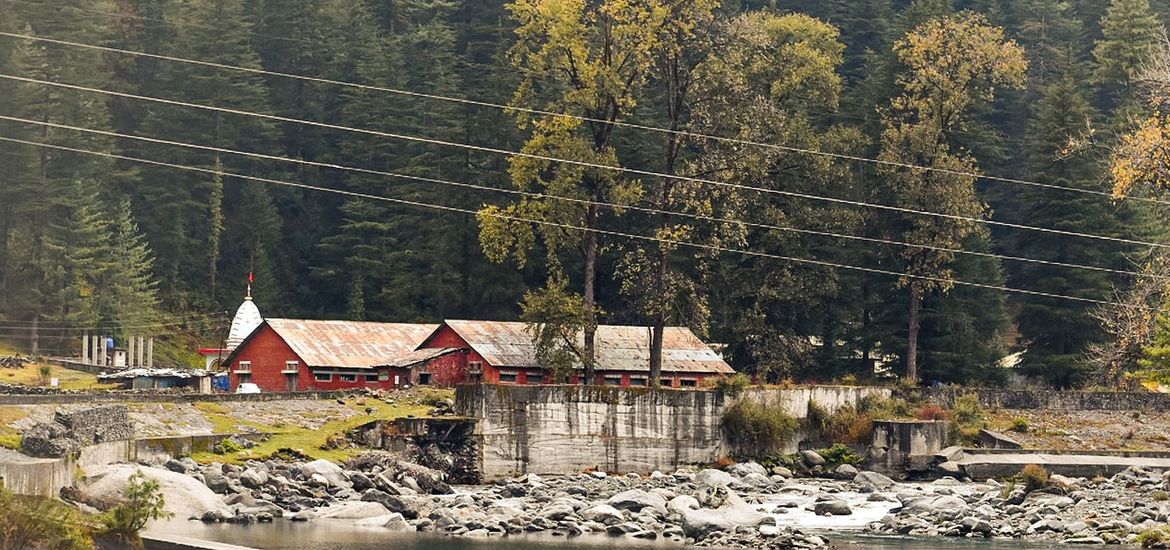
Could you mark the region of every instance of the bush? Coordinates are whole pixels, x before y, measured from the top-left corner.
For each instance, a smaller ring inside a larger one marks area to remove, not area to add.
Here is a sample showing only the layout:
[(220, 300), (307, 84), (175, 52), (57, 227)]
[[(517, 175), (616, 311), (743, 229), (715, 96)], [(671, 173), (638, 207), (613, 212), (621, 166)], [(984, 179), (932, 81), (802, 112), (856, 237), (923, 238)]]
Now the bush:
[(1016, 432), (1020, 433), (1024, 433), (1028, 432), (1030, 428), (1028, 422), (1025, 418), (1021, 417), (1014, 417), (1011, 422), (1010, 430)]
[(1139, 534), (1136, 541), (1143, 548), (1163, 548), (1170, 544), (1170, 527), (1163, 526), (1147, 530)]
[(730, 444), (741, 453), (748, 456), (759, 457), (768, 455), (783, 444), (795, 434), (798, 428), (798, 421), (777, 408), (770, 408), (747, 401), (739, 401), (725, 410), (721, 422), (724, 433)]
[(49, 365), (42, 365), (38, 367), (38, 373), (40, 385), (44, 386), (49, 384), (51, 379), (52, 370)]
[(863, 413), (874, 419), (896, 419), (912, 417), (914, 410), (912, 405), (906, 400), (899, 398), (882, 398), (874, 396), (869, 396), (860, 401), (857, 408), (859, 412)]
[(149, 521), (168, 518), (173, 515), (164, 510), (165, 502), (158, 481), (147, 479), (141, 472), (137, 472), (129, 478), (129, 484), (121, 504), (106, 513), (102, 518), (102, 528), (98, 536), (131, 548), (142, 548), (139, 534)]
[(77, 518), (70, 515), (69, 510), (53, 500), (17, 496), (0, 486), (0, 530), (0, 548), (6, 549), (37, 550), (70, 550), (93, 549), (93, 543), (91, 535), (92, 526)]
[(816, 451), (826, 460), (825, 468), (828, 469), (834, 468), (842, 464), (856, 465), (862, 463), (862, 457), (854, 452), (848, 445), (838, 443), (828, 448)]
[(953, 407), (950, 412), (950, 417), (956, 422), (962, 425), (972, 425), (982, 423), (985, 418), (985, 414), (977, 395), (971, 394), (956, 397)]
[(936, 403), (928, 403), (923, 405), (916, 410), (914, 415), (916, 419), (926, 421), (950, 420), (950, 414)]
[(1024, 485), (1026, 491), (1030, 492), (1047, 486), (1049, 482), (1049, 472), (1044, 468), (1038, 465), (1031, 464), (1025, 466), (1021, 471), (1020, 478)]
[(742, 394), (751, 384), (751, 379), (745, 374), (741, 373), (737, 373), (731, 376), (715, 378), (713, 384), (715, 389), (723, 392), (729, 397), (735, 398)]

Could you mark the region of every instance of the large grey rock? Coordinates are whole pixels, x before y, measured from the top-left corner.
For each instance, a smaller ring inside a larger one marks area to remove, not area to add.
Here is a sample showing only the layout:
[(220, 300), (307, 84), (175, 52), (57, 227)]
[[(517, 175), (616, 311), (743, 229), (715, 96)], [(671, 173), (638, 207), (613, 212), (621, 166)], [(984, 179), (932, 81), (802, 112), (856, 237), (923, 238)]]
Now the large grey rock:
[(696, 484), (705, 485), (719, 485), (726, 486), (735, 482), (735, 479), (729, 474), (720, 470), (710, 469), (705, 469), (695, 474), (694, 480)]
[(246, 469), (240, 476), (240, 481), (243, 486), (252, 489), (258, 489), (268, 483), (268, 474), (263, 471), (255, 469)]
[(621, 510), (630, 510), (636, 512), (648, 507), (653, 509), (664, 515), (666, 512), (666, 500), (662, 495), (647, 492), (639, 489), (633, 489), (616, 494), (607, 501), (607, 504)]
[(228, 478), (222, 472), (220, 468), (211, 466), (203, 469), (202, 474), (205, 486), (216, 493), (225, 493), (229, 490), (230, 486)]
[(383, 526), (387, 530), (398, 532), (402, 532), (415, 531), (416, 529), (408, 523), (402, 515), (397, 513), (392, 513)]
[(389, 511), (402, 514), (405, 518), (413, 520), (425, 515), (427, 507), (427, 501), (418, 497), (390, 495), (377, 489), (370, 489), (363, 493), (361, 500), (368, 502), (375, 502), (381, 504)]
[(800, 455), (804, 462), (810, 467), (822, 465), (826, 463), (826, 460), (818, 453), (812, 450), (804, 450), (800, 451)]
[(890, 478), (879, 473), (868, 471), (864, 471), (858, 473), (853, 480), (855, 483), (872, 486), (877, 489), (886, 489), (894, 486), (896, 482)]
[(749, 462), (739, 463), (732, 465), (727, 471), (732, 475), (741, 478), (749, 474), (756, 474), (764, 476), (768, 474), (767, 470), (759, 464), (750, 460)]
[(379, 524), (385, 523), (391, 514), (386, 507), (378, 502), (368, 501), (344, 501), (319, 510), (316, 515), (316, 519), (351, 520), (363, 520), (373, 518), (386, 518), (380, 520)]
[(574, 514), (575, 512), (574, 508), (570, 505), (566, 504), (553, 504), (544, 507), (537, 512), (537, 517), (545, 518), (556, 521), (559, 521)]
[(332, 487), (350, 487), (351, 485), (346, 477), (343, 469), (336, 464), (327, 460), (316, 460), (300, 465), (299, 469), (302, 476), (309, 479), (316, 475), (320, 476), (326, 480), (328, 485)]
[(140, 471), (147, 479), (157, 481), (164, 497), (164, 509), (179, 518), (200, 517), (205, 511), (225, 508), (220, 497), (193, 477), (164, 469), (125, 464), (116, 464), (91, 470), (79, 487), (87, 500), (108, 502), (120, 500), (130, 484), (129, 477)]
[(925, 514), (948, 518), (955, 518), (966, 514), (970, 506), (961, 498), (953, 495), (944, 495), (940, 496), (928, 494), (924, 495), (918, 494), (900, 493), (898, 497), (903, 506), (902, 513), (915, 514)]
[(621, 511), (614, 507), (606, 504), (600, 504), (582, 511), (580, 514), (582, 518), (591, 521), (595, 521), (607, 526), (614, 525), (624, 522), (625, 518)]
[(853, 479), (859, 472), (857, 468), (849, 464), (842, 464), (833, 470), (833, 476), (838, 479)]
[[(424, 494), (449, 494), (453, 492), (445, 480), (446, 476), (442, 472), (414, 463), (399, 460), (390, 463), (384, 475), (388, 475), (390, 479)], [(531, 476), (534, 485), (539, 483), (539, 477)]]
[(681, 516), (687, 511), (700, 509), (700, 505), (697, 499), (689, 495), (681, 495), (669, 501), (667, 505), (667, 510)]
[(835, 516), (842, 515), (851, 515), (853, 511), (845, 501), (837, 499), (829, 499), (814, 503), (814, 513), (818, 515), (831, 515)]

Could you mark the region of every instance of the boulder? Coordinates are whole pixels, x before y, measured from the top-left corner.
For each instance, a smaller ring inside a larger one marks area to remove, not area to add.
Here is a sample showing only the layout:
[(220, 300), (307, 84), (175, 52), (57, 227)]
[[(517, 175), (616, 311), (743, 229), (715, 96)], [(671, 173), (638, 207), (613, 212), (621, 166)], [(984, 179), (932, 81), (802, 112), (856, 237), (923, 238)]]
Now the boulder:
[(804, 462), (810, 467), (819, 466), (825, 464), (826, 460), (816, 452), (812, 450), (804, 450), (800, 451), (800, 455)]
[(833, 470), (833, 477), (837, 479), (853, 479), (859, 472), (857, 468), (849, 464), (842, 464)]
[(385, 506), (378, 502), (366, 501), (346, 501), (336, 503), (328, 507), (319, 510), (316, 515), (316, 519), (347, 520), (364, 520), (372, 518), (380, 518), (379, 525), (385, 522), (390, 514)]
[(854, 512), (845, 501), (837, 499), (830, 499), (816, 502), (813, 509), (814, 513), (820, 516), (831, 515), (835, 516), (842, 515), (850, 515)]
[(700, 508), (698, 500), (691, 496), (687, 495), (681, 495), (669, 501), (666, 508), (671, 512), (681, 516), (686, 512), (692, 510), (696, 510)]
[(313, 476), (319, 476), (325, 480), (330, 487), (350, 487), (351, 485), (346, 477), (343, 469), (336, 464), (327, 460), (320, 459), (299, 465), (300, 474), (307, 479), (313, 479)]
[(222, 472), (221, 468), (209, 467), (202, 470), (203, 481), (207, 488), (216, 493), (227, 493), (230, 487), (228, 478)]
[(864, 471), (859, 473), (853, 478), (854, 483), (871, 486), (877, 489), (887, 489), (894, 486), (896, 482), (890, 478), (879, 473), (868, 471)]
[(537, 517), (550, 519), (555, 521), (559, 521), (574, 514), (575, 512), (574, 508), (570, 505), (566, 504), (553, 504), (540, 509), (537, 513)]
[(130, 484), (129, 478), (139, 471), (148, 479), (158, 482), (164, 498), (164, 509), (182, 519), (202, 516), (205, 511), (225, 508), (224, 504), (218, 495), (193, 477), (164, 469), (125, 464), (116, 464), (93, 470), (85, 479), (80, 488), (86, 500), (94, 502), (107, 502), (120, 500)]
[(580, 513), (581, 517), (587, 520), (597, 522), (607, 526), (624, 522), (625, 518), (621, 511), (614, 507), (606, 504), (600, 504), (584, 510)]
[(696, 484), (705, 485), (719, 485), (726, 486), (735, 482), (735, 479), (729, 474), (720, 470), (710, 469), (705, 469), (695, 474), (694, 480)]
[(402, 532), (415, 531), (416, 529), (408, 523), (402, 515), (398, 513), (391, 513), (387, 520), (383, 525), (384, 528), (391, 531)]
[(756, 474), (766, 476), (768, 472), (764, 467), (757, 463), (752, 461), (732, 465), (727, 471), (732, 475), (741, 478), (749, 474)]
[(425, 515), (426, 505), (426, 501), (417, 497), (390, 495), (377, 489), (368, 489), (361, 497), (362, 501), (379, 503), (391, 512), (400, 513), (407, 519), (413, 520)]
[(245, 487), (252, 489), (258, 489), (265, 485), (268, 481), (268, 474), (262, 470), (252, 469), (246, 469), (240, 476), (240, 483)]
[(664, 516), (666, 512), (666, 499), (661, 495), (647, 492), (639, 489), (633, 489), (616, 494), (607, 501), (609, 505), (620, 510), (630, 510), (634, 512), (638, 512), (647, 507), (654, 509)]
[[(414, 463), (399, 460), (389, 464), (387, 470), (382, 473), (393, 480), (424, 494), (449, 494), (454, 493), (445, 481), (446, 477), (442, 472)], [(534, 481), (538, 482), (538, 478), (533, 477)]]
[(917, 514), (927, 514), (941, 517), (954, 518), (964, 515), (970, 507), (962, 498), (951, 495), (912, 494), (907, 493), (897, 495), (903, 506), (902, 513)]

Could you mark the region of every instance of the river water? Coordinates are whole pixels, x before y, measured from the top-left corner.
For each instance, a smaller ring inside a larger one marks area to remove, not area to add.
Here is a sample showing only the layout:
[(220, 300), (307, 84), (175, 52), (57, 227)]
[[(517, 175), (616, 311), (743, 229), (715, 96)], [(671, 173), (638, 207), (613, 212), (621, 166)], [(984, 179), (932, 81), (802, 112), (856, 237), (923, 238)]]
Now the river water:
[[(150, 530), (267, 550), (574, 550), (684, 550), (684, 545), (663, 540), (649, 541), (604, 535), (585, 535), (568, 539), (549, 535), (526, 535), (503, 538), (477, 539), (418, 533), (395, 533), (373, 528), (359, 528), (340, 522), (319, 521), (302, 523), (284, 521), (247, 526), (174, 521), (155, 526)], [(855, 531), (824, 531), (835, 548), (862, 550), (1028, 550), (1068, 549), (1068, 545), (1033, 543), (1009, 540), (883, 537), (862, 535)]]

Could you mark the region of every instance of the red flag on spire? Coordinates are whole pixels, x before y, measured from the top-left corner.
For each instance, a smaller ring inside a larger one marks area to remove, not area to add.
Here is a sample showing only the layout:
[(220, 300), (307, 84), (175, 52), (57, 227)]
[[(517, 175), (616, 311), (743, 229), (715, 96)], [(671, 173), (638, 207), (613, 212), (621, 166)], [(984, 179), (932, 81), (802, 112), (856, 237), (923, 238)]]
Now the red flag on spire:
[(254, 281), (254, 274), (251, 272), (249, 272), (248, 275), (248, 281), (249, 283), (253, 283)]

